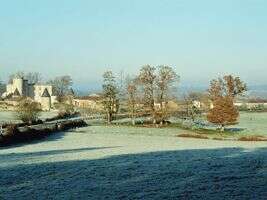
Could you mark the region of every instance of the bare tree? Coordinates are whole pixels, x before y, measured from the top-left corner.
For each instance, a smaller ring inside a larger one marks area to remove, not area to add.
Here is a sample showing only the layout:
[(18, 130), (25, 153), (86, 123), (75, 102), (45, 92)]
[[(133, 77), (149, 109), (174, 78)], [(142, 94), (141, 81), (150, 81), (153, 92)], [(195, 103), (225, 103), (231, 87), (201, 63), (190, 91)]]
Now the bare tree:
[(103, 75), (103, 86), (102, 84), (103, 90), (103, 106), (106, 112), (107, 116), (107, 122), (110, 123), (112, 122), (114, 114), (117, 113), (119, 107), (118, 90), (116, 83), (115, 78), (112, 72), (113, 71), (106, 71)]
[[(146, 65), (142, 67), (139, 73), (138, 79), (140, 84), (143, 89), (144, 93), (144, 99), (143, 97), (144, 103), (144, 105), (149, 108), (150, 113), (153, 117), (154, 118), (155, 111), (155, 99), (156, 75), (156, 68), (149, 65)], [(155, 123), (155, 119), (154, 119), (154, 123)]]
[(240, 77), (233, 77), (232, 75), (228, 75), (223, 77), (224, 81), (224, 87), (227, 95), (232, 97), (233, 98), (237, 97), (239, 95), (243, 95), (246, 90), (247, 92), (247, 85), (242, 81), (241, 81)]
[(37, 72), (31, 72), (27, 73), (22, 71), (19, 71), (15, 73), (10, 75), (9, 78), (9, 83), (11, 83), (14, 78), (22, 78), (28, 80), (29, 83), (34, 84), (39, 83), (41, 80), (41, 74)]
[(28, 81), (30, 84), (35, 84), (41, 82), (42, 78), (40, 73), (36, 72), (30, 72), (26, 74), (25, 77)]
[[(164, 108), (166, 113), (167, 111), (167, 106), (169, 99), (170, 101), (171, 94), (171, 90), (174, 86), (174, 85), (178, 84), (179, 78), (179, 77), (172, 67), (162, 65), (158, 67), (158, 74), (156, 78), (156, 83), (158, 95), (158, 101), (160, 105), (160, 112), (163, 113), (164, 113)], [(161, 122), (159, 123), (163, 123), (164, 118), (159, 121)]]
[(63, 101), (65, 96), (68, 94), (70, 87), (71, 85), (72, 87), (73, 82), (71, 76), (67, 75), (63, 75), (65, 76), (60, 76), (55, 78), (55, 79), (49, 81), (48, 83), (52, 84), (53, 88), (56, 92), (58, 97), (59, 102), (61, 102)]
[(209, 93), (211, 100), (215, 100), (217, 97), (228, 96), (234, 98), (238, 96), (238, 95), (242, 95), (247, 91), (247, 87), (245, 83), (239, 79), (241, 78), (239, 77), (233, 77), (232, 75), (228, 75), (221, 78), (215, 79), (211, 81), (209, 91)]
[(201, 101), (203, 95), (201, 93), (193, 92), (189, 92), (188, 94), (184, 95), (184, 101), (186, 108), (186, 113), (187, 117), (189, 117), (193, 122), (200, 114), (201, 116), (201, 111), (200, 106), (202, 105), (196, 105), (202, 102)]
[[(168, 102), (172, 96), (172, 90), (177, 84), (179, 80), (179, 77), (172, 67), (163, 65), (156, 67), (158, 68), (148, 65), (142, 67), (139, 73), (138, 77), (139, 83), (143, 89), (144, 95), (143, 101), (145, 106), (149, 108), (150, 113), (153, 119), (153, 123), (159, 122), (162, 123), (168, 114), (167, 106)], [(158, 101), (160, 110), (156, 110), (155, 105), (156, 100)]]
[(16, 78), (24, 78), (25, 76), (25, 72), (21, 71), (19, 71), (13, 74), (9, 75), (9, 81), (7, 82), (12, 83), (13, 79)]
[(136, 110), (137, 98), (137, 88), (136, 79), (129, 79), (131, 80), (127, 80), (126, 88), (127, 92), (127, 104), (130, 112), (132, 123), (132, 125), (135, 125)]

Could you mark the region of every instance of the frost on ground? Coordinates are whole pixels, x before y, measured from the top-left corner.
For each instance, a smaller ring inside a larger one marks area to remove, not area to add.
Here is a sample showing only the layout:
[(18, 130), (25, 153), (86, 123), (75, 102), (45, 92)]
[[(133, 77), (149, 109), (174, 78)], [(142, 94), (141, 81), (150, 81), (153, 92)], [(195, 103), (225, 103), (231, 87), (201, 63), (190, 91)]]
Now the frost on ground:
[[(16, 112), (8, 111), (0, 111), (0, 124), (5, 123), (12, 123), (16, 122), (18, 123), (22, 121), (19, 120), (15, 118), (17, 118), (16, 116)], [(43, 119), (50, 118), (56, 116), (58, 113), (55, 111), (52, 111), (48, 112), (42, 112), (40, 118)]]
[[(159, 133), (161, 129), (146, 129), (151, 132), (155, 131), (157, 136), (137, 134), (132, 134), (133, 129), (127, 130), (123, 127), (96, 127), (92, 126), (63, 134), (58, 134), (43, 141), (33, 143), (0, 150), (0, 199), (136, 199), (266, 199), (267, 193), (267, 142), (256, 143), (250, 142), (220, 141), (188, 139), (178, 138), (171, 136), (163, 136)], [(143, 132), (145, 129), (135, 129), (136, 132)]]

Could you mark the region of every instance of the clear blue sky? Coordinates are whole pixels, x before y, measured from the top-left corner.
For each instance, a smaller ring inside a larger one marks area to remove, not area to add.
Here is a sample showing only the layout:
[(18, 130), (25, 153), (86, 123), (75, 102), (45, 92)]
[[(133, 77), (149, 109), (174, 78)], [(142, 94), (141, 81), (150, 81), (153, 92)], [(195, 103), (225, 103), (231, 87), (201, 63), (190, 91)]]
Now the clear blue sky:
[(45, 78), (63, 74), (68, 74), (72, 75), (77, 85), (83, 86), (99, 82), (102, 73), (107, 69), (112, 69), (116, 72), (123, 70), (128, 73), (135, 73), (140, 66), (148, 63), (154, 65), (165, 64), (173, 66), (181, 76), (183, 83), (201, 85), (208, 83), (210, 79), (222, 74), (231, 73), (239, 75), (248, 82), (252, 84), (267, 84), (267, 1), (263, 0), (97, 0), (93, 1), (87, 0), (11, 0), (9, 1), (1, 1), (0, 14), (0, 79), (5, 79), (10, 72), (20, 70), (41, 72)]

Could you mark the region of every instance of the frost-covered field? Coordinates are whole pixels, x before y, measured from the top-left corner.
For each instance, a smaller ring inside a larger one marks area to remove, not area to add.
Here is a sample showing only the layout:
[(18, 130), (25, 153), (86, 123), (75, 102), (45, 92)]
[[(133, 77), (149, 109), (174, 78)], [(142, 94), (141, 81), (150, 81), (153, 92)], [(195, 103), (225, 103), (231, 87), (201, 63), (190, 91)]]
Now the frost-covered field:
[[(0, 111), (0, 123), (7, 122), (20, 122), (20, 121), (16, 119), (16, 113), (11, 111)], [(41, 118), (43, 119), (55, 116), (57, 113), (56, 111), (53, 111), (49, 112), (42, 112), (41, 114)]]
[[(259, 113), (255, 113), (241, 112), (240, 114), (239, 123), (236, 125), (228, 127), (230, 128), (234, 128), (239, 129), (244, 131), (238, 132), (234, 132), (235, 134), (240, 133), (238, 134), (255, 135), (267, 135), (267, 112)], [(130, 122), (130, 119), (121, 119), (121, 120), (114, 121), (120, 123), (126, 122)], [(183, 121), (176, 118), (172, 118), (170, 121), (171, 121), (174, 123), (178, 121), (181, 122)], [(205, 128), (211, 129), (215, 129), (218, 127), (214, 126), (207, 126)], [(192, 122), (188, 121), (189, 127), (192, 125)], [(145, 119), (140, 118), (139, 117), (139, 121), (141, 119), (141, 121)], [(205, 123), (205, 120), (203, 120), (201, 121)], [(185, 126), (188, 123), (184, 123)], [(204, 127), (202, 126), (201, 126), (199, 127)], [(170, 130), (166, 131), (169, 132), (169, 131)]]
[(235, 127), (242, 128), (246, 129), (243, 131), (248, 134), (252, 134), (267, 135), (267, 114), (266, 112), (262, 113), (250, 113), (242, 112), (240, 115), (240, 117), (239, 124), (234, 126)]
[[(173, 137), (175, 130), (165, 137), (161, 132), (167, 129), (160, 129), (113, 127), (91, 126), (92, 127), (80, 128), (73, 132), (59, 133), (43, 141), (0, 150), (0, 199), (137, 199), (266, 199), (267, 193), (267, 142), (255, 142), (220, 141), (188, 139)], [(156, 136), (150, 136), (154, 132)]]

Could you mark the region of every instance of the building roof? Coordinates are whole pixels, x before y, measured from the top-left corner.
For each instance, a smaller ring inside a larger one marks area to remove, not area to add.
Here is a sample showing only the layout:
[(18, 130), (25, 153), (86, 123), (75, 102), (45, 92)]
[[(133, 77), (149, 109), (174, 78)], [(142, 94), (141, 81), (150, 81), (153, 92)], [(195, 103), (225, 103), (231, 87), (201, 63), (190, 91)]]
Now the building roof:
[(41, 97), (51, 97), (46, 87)]
[(21, 96), (21, 95), (17, 88), (16, 88), (13, 94), (15, 96)]
[(53, 87), (52, 88), (52, 95), (50, 96), (58, 96), (59, 94), (57, 90)]

